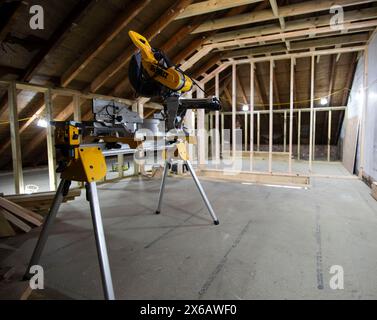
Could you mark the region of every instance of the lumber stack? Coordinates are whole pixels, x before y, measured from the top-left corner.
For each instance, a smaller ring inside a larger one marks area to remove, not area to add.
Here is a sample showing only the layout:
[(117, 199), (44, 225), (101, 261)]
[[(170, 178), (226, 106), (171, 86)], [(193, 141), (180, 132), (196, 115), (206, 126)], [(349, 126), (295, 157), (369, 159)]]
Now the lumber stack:
[[(21, 206), (39, 214), (45, 216), (48, 212), (52, 204), (56, 192), (40, 192), (42, 193), (37, 193), (26, 195), (18, 195), (6, 196), (5, 198)], [(66, 196), (64, 197), (63, 202), (73, 201), (75, 198), (81, 195), (81, 189), (77, 188), (71, 188)]]
[[(0, 237), (8, 237), (16, 235), (19, 232), (29, 232), (32, 228), (41, 226), (43, 220), (43, 216), (47, 214), (52, 204), (56, 192), (44, 192), (42, 193), (38, 193), (26, 195), (15, 195), (3, 197), (0, 197)], [(64, 197), (63, 202), (66, 202), (72, 200), (81, 195), (81, 190), (77, 188), (75, 189), (71, 189), (68, 194)]]
[(24, 208), (19, 205), (4, 198), (0, 198), (0, 237), (5, 237), (14, 236), (18, 230), (24, 232), (28, 232), (34, 227), (38, 227), (42, 225), (43, 220), (42, 216), (28, 209)]

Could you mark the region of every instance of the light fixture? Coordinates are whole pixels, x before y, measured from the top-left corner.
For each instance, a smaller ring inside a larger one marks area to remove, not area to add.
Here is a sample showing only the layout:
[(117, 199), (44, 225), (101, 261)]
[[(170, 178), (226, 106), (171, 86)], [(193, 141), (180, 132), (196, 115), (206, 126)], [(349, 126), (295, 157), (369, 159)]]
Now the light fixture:
[(242, 111), (246, 112), (249, 111), (249, 106), (246, 104), (245, 103), (242, 107)]
[(47, 128), (48, 124), (47, 120), (46, 120), (42, 118), (40, 118), (39, 120), (38, 118), (37, 126), (44, 128)]
[(328, 98), (326, 97), (322, 97), (320, 100), (320, 104), (323, 106), (327, 105), (328, 103)]

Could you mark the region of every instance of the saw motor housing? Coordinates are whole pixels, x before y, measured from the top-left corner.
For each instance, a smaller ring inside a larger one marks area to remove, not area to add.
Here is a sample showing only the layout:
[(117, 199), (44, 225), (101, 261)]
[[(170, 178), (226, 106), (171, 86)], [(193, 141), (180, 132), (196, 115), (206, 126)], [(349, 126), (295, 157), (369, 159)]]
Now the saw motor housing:
[(140, 51), (133, 56), (130, 64), (129, 73), (129, 78), (136, 91), (143, 96), (149, 97), (169, 95), (170, 93), (177, 92), (185, 93), (191, 90), (193, 85), (191, 78), (190, 78), (172, 64), (162, 51), (152, 48), (146, 38), (134, 31), (129, 31), (130, 38)]
[(130, 63), (129, 72), (129, 78), (132, 85), (138, 94), (145, 97), (162, 97), (165, 103), (163, 116), (165, 120), (165, 128), (166, 132), (173, 130), (182, 130), (185, 116), (188, 109), (203, 109), (207, 111), (217, 111), (221, 110), (221, 104), (219, 99), (215, 97), (204, 99), (180, 99), (182, 94), (188, 92), (192, 89), (194, 81), (176, 66), (172, 64), (162, 51), (152, 48), (146, 38), (134, 31), (129, 31), (129, 35), (134, 44), (138, 47), (139, 51), (133, 55)]

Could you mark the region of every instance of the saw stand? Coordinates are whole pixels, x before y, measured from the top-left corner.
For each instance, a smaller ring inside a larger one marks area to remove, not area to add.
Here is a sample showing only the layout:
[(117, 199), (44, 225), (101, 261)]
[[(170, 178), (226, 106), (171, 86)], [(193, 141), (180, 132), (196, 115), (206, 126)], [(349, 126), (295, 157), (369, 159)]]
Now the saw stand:
[(115, 300), (111, 274), (102, 220), (97, 190), (97, 186), (95, 181), (99, 181), (101, 176), (106, 173), (106, 164), (103, 155), (99, 148), (94, 147), (80, 147), (77, 158), (72, 161), (69, 167), (64, 170), (61, 175), (61, 179), (51, 207), (45, 220), (37, 243), (25, 274), (22, 280), (28, 280), (33, 276), (29, 272), (31, 267), (38, 264), (43, 250), (47, 241), (50, 229), (55, 219), (61, 204), (64, 198), (68, 193), (72, 181), (78, 181), (85, 182), (87, 200), (89, 200), (97, 251), (103, 287), (104, 295), (106, 300)]
[[(219, 225), (219, 221), (211, 205), (201, 184), (189, 159), (186, 146), (186, 143), (182, 141), (178, 141), (176, 145), (179, 156), (184, 162), (188, 169), (194, 181), (205, 204), (212, 218), (215, 225)], [(165, 150), (164, 155), (165, 161), (163, 174), (160, 187), (158, 206), (155, 214), (160, 214), (165, 187), (166, 182), (166, 178), (169, 170), (170, 164), (172, 157), (167, 155), (167, 150)]]

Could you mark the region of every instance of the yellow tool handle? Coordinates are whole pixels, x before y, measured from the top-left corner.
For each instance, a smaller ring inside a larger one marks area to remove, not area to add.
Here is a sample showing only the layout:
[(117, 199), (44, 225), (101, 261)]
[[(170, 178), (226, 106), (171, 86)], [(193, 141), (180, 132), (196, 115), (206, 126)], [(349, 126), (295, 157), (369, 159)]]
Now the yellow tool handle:
[(137, 47), (141, 50), (142, 58), (149, 62), (157, 64), (158, 62), (155, 58), (151, 47), (148, 41), (145, 37), (134, 31), (129, 31), (129, 35), (132, 41), (135, 45)]

